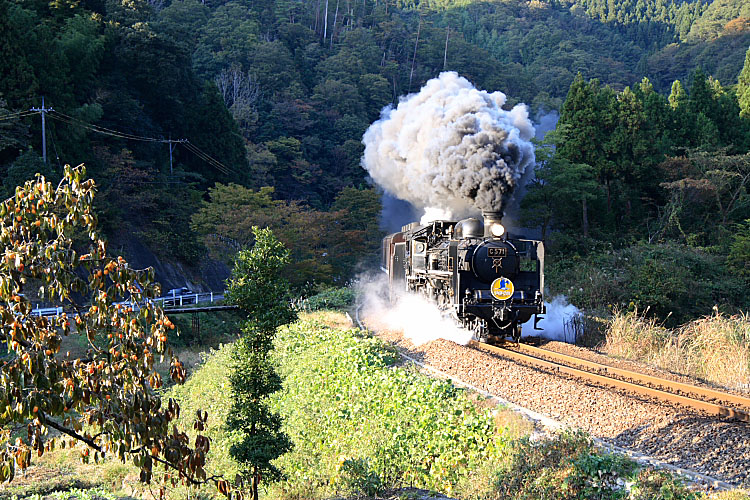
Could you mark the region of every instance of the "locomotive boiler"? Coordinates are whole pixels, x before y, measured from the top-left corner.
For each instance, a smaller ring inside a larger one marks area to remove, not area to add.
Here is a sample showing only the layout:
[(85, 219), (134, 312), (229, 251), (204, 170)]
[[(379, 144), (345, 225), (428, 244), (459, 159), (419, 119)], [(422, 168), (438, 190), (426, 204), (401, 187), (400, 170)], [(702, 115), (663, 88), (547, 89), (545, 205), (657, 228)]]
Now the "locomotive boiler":
[(423, 225), (415, 222), (404, 226), (401, 231), (387, 236), (383, 239), (382, 268), (388, 275), (392, 300), (397, 300), (400, 293), (405, 291), (422, 294), (471, 332), (475, 339), (485, 342), (496, 342), (508, 337), (518, 341), (521, 334), (521, 325), (534, 317), (534, 329), (545, 311), (543, 297), (544, 281), (544, 242), (507, 234), (500, 221), (503, 214), (495, 212), (483, 212), (483, 220), (469, 218), (458, 221), (437, 220)]

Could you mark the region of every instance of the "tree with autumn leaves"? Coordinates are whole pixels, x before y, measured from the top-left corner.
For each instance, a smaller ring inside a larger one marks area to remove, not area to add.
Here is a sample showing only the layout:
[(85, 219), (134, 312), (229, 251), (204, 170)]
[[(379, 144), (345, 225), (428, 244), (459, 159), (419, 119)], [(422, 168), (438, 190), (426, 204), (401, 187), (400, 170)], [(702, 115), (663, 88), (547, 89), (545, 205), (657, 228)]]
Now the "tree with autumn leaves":
[(274, 199), (274, 187), (264, 187), (254, 190), (235, 184), (218, 184), (208, 190), (209, 200), (204, 201), (201, 208), (192, 215), (191, 227), (204, 241), (212, 256), (229, 262), (240, 249), (251, 246), (254, 241), (253, 227), (269, 227), (290, 252), (290, 260), (285, 270), (292, 288), (299, 291), (311, 283), (325, 284), (340, 283), (354, 275), (355, 268), (362, 262), (377, 256), (382, 236), (378, 223), (381, 207), (378, 193), (372, 188), (359, 189), (350, 187), (341, 190), (328, 211), (318, 210), (297, 202)]
[[(181, 384), (186, 378), (185, 368), (167, 345), (168, 332), (175, 326), (151, 299), (159, 294), (151, 270), (134, 270), (124, 258), (108, 256), (105, 241), (98, 235), (92, 206), (96, 189), (93, 180), (85, 178), (85, 169), (67, 166), (57, 187), (40, 176), (16, 188), (15, 195), (0, 204), (0, 242), (5, 250), (0, 259), (0, 340), (8, 350), (0, 365), (0, 480), (8, 481), (31, 464), (33, 455), (40, 456), (57, 446), (80, 445), (83, 461), (110, 456), (137, 465), (143, 483), (160, 482), (162, 495), (167, 485), (215, 483), (221, 493), (233, 496), (228, 482), (217, 476), (209, 476), (204, 467), (211, 442), (199, 433), (193, 442), (175, 424), (181, 410), (175, 400), (164, 401), (156, 391), (164, 384), (154, 365), (159, 360), (168, 360), (171, 380)], [(61, 349), (66, 336), (81, 336), (87, 344), (86, 353), (75, 357)], [(61, 307), (63, 311), (49, 318), (35, 314), (32, 300)], [(206, 414), (199, 411), (194, 426), (200, 433)]]

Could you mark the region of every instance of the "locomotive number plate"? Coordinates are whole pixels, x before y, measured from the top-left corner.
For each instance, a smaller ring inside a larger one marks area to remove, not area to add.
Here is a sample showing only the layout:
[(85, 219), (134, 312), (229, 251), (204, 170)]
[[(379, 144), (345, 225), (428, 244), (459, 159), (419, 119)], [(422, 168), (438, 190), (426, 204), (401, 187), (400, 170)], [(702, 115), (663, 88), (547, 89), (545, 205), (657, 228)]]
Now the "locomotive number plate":
[(488, 250), (488, 256), (491, 257), (506, 257), (507, 255), (507, 248), (503, 247), (490, 247), (486, 250)]

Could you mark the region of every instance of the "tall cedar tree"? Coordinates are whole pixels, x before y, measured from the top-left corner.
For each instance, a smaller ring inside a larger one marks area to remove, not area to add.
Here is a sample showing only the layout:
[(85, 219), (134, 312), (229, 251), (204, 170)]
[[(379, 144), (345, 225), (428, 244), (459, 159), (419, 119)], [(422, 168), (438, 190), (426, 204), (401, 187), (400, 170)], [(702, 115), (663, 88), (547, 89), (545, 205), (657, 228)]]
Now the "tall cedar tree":
[(744, 66), (739, 76), (737, 90), (737, 94), (740, 107), (741, 110), (740, 115), (744, 118), (750, 119), (750, 47), (746, 53)]
[(270, 462), (292, 448), (290, 440), (281, 430), (281, 419), (268, 408), (268, 396), (281, 389), (281, 380), (272, 365), (269, 357), (276, 329), (296, 319), (296, 314), (290, 304), (289, 283), (282, 274), (290, 260), (289, 252), (268, 228), (252, 227), (255, 242), (253, 248), (239, 251), (231, 277), (228, 283), (228, 297), (230, 302), (237, 305), (248, 314), (248, 320), (243, 329), (243, 337), (236, 343), (230, 379), (232, 390), (232, 410), (226, 420), (227, 427), (240, 435), (240, 440), (230, 448), (230, 455), (242, 465), (245, 478), (251, 481), (253, 499), (258, 500), (258, 486), (261, 478), (272, 479), (280, 478), (281, 472)]

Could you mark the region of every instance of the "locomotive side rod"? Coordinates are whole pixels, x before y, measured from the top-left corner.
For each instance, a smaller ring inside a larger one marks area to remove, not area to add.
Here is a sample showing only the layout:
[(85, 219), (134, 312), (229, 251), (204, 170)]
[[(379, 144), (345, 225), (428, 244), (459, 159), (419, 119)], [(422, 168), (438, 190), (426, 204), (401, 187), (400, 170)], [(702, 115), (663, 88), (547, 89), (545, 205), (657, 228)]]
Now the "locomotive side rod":
[[(750, 413), (740, 410), (686, 396), (680, 395), (649, 387), (586, 371), (557, 362), (545, 360), (533, 355), (520, 352), (507, 348), (499, 347), (474, 341), (470, 341), (469, 345), (513, 360), (531, 364), (552, 371), (580, 378), (608, 386), (626, 390), (639, 394), (697, 409), (712, 415), (731, 418), (750, 424)], [(656, 379), (664, 386), (671, 386), (672, 382), (662, 379)], [(612, 368), (589, 362), (585, 362), (608, 369), (613, 374)], [(716, 392), (724, 399), (730, 395)], [(576, 363), (583, 360), (574, 357)], [(550, 351), (544, 351), (545, 356)], [(642, 377), (642, 375), (629, 372)]]

